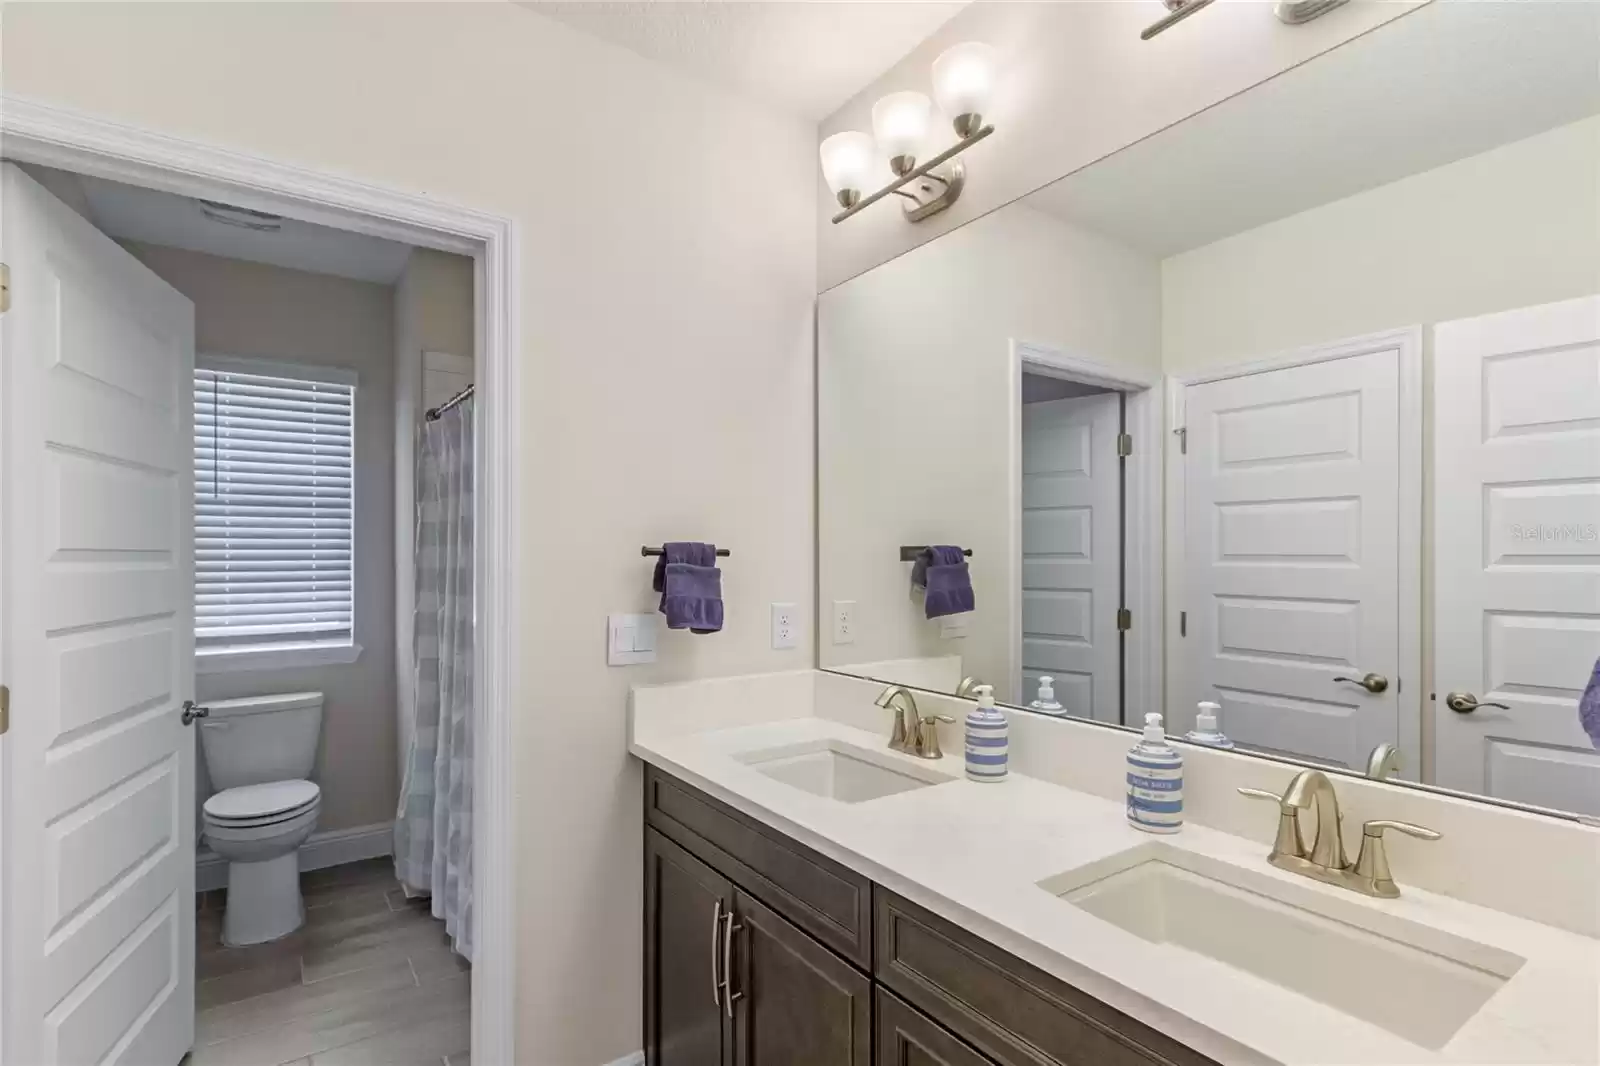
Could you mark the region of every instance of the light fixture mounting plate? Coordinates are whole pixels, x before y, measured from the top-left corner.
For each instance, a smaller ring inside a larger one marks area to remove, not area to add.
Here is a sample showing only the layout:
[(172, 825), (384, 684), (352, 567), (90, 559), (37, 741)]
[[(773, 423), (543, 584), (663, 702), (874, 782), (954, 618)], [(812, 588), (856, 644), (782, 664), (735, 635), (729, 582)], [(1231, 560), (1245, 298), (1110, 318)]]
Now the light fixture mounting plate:
[(945, 210), (958, 199), (964, 186), (965, 170), (963, 162), (957, 158), (947, 165), (909, 183), (896, 192), (904, 197), (902, 202), (904, 217), (911, 222), (921, 221)]

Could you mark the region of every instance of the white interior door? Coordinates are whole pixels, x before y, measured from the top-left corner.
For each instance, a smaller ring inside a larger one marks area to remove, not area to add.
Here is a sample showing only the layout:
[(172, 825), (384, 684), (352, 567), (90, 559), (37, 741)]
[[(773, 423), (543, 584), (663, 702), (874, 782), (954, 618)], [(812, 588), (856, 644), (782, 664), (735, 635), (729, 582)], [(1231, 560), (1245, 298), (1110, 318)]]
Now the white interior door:
[(1121, 645), (1116, 613), (1121, 606), (1121, 481), (1117, 442), (1121, 429), (1121, 394), (1112, 392), (1022, 405), (1021, 578), (1021, 703), (1035, 699), (1038, 676), (1053, 675), (1058, 702), (1071, 714), (1120, 723)]
[(12, 308), (0, 318), (3, 521), (0, 530), (4, 678), (12, 693), (12, 727), (4, 739), (4, 1062), (20, 1064), (177, 1064), (194, 1037), (194, 733), (180, 722), (181, 702), (193, 692), (191, 416), (193, 305), (12, 165), (2, 164), (3, 222), (0, 251), (11, 272)]
[[(1441, 324), (1435, 329), (1435, 567), (1435, 720), (1437, 782), (1443, 786), (1560, 809), (1600, 816), (1600, 756), (1579, 724), (1577, 702), (1600, 653), (1600, 298), (1588, 298)], [(1459, 713), (1446, 704), (1449, 693), (1463, 693), (1489, 705)]]
[[(1400, 360), (1398, 350), (1384, 350), (1193, 385), (1186, 390), (1185, 524), (1187, 637), (1190, 703), (1209, 697), (1221, 703), (1223, 730), (1244, 746), (1346, 767), (1363, 767), (1370, 750), (1380, 742), (1398, 743), (1399, 627)], [(1359, 679), (1369, 673), (1383, 676), (1388, 686), (1378, 694), (1338, 677)]]

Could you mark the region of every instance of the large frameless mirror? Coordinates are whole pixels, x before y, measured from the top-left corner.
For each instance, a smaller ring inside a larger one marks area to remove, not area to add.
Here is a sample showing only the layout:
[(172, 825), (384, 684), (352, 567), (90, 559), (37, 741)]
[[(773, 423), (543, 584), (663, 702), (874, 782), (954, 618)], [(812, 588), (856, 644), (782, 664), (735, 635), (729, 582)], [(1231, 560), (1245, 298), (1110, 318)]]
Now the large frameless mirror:
[(1429, 5), (823, 293), (818, 304), (820, 663), (823, 668), (953, 694), (987, 683), (1011, 706), (1125, 726), (1161, 709), (1174, 736), (1193, 729), (1200, 701), (1220, 704), (1220, 729), (1245, 751), (1591, 817), (1600, 816), (1600, 719), (1585, 728), (1582, 696), (1600, 657), (1600, 6), (1538, 3)]

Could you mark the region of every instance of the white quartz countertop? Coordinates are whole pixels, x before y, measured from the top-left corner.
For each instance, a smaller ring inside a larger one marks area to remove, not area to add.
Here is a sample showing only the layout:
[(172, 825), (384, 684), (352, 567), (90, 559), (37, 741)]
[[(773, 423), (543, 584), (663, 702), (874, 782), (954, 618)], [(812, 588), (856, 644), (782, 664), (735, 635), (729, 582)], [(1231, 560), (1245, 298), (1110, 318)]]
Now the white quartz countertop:
[[(1269, 867), (1262, 844), (1190, 824), (1178, 835), (1153, 837), (1129, 827), (1120, 804), (1014, 773), (998, 785), (966, 781), (959, 750), (934, 763), (885, 750), (885, 737), (827, 719), (812, 717), (684, 731), (631, 728), (632, 753), (1221, 1063), (1344, 1064), (1592, 1064), (1600, 1062), (1600, 941), (1404, 885), (1400, 900), (1372, 899)], [(1442, 1048), (1430, 1049), (1270, 982), (1189, 952), (1144, 940), (1053, 896), (1039, 882), (1153, 841), (1250, 870), (1250, 876), (1291, 881), (1296, 891), (1330, 894), (1329, 907), (1367, 908), (1519, 956), (1527, 961)], [(916, 770), (934, 769), (953, 778), (946, 783), (848, 805), (778, 782), (736, 758), (740, 753), (829, 738), (873, 751)]]

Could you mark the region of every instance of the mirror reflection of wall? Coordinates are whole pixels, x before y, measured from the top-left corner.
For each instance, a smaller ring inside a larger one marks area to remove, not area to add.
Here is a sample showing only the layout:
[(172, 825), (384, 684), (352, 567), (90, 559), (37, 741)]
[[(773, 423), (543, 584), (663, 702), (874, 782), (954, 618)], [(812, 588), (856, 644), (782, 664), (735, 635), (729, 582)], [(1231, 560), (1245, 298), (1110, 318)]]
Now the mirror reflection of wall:
[[(821, 666), (949, 692), (974, 675), (1014, 706), (1029, 707), (1047, 675), (1065, 714), (1122, 724), (1161, 708), (1174, 735), (1190, 729), (1197, 700), (1221, 702), (1223, 729), (1246, 749), (1359, 773), (1392, 748), (1403, 778), (1544, 807), (1600, 815), (1600, 756), (1578, 722), (1577, 701), (1600, 653), (1600, 41), (1600, 14), (1590, 5), (1436, 5), (1431, 5), (826, 292), (819, 302), (819, 587), (821, 617), (843, 602), (854, 617), (848, 644), (822, 634)], [(958, 628), (922, 617), (895, 546), (931, 543), (969, 547), (977, 610)]]

